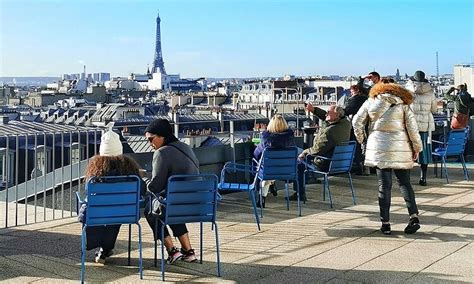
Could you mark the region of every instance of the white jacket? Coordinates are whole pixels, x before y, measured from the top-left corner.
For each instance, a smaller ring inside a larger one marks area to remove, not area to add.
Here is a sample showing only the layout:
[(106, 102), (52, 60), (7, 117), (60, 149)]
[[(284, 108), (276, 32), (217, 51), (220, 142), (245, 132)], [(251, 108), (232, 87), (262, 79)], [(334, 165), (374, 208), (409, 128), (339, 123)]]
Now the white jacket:
[[(370, 91), (369, 98), (363, 105), (353, 119), (354, 132), (358, 142), (362, 144), (367, 139), (366, 153), (365, 158), (365, 165), (370, 166), (377, 167), (381, 169), (389, 168), (394, 169), (411, 169), (414, 164), (412, 157), (414, 152), (419, 153), (422, 148), (422, 144), (414, 114), (409, 106), (413, 99), (411, 93), (398, 84), (392, 84), (377, 83)], [(365, 131), (365, 126), (369, 122), (369, 132), (368, 139)]]
[(406, 85), (406, 89), (412, 93), (414, 97), (414, 101), (411, 105), (411, 108), (415, 114), (415, 116), (418, 126), (419, 132), (430, 132), (435, 130), (435, 126), (434, 119), (432, 113), (435, 113), (437, 110), (437, 101), (432, 88), (428, 82), (419, 82), (410, 80)]

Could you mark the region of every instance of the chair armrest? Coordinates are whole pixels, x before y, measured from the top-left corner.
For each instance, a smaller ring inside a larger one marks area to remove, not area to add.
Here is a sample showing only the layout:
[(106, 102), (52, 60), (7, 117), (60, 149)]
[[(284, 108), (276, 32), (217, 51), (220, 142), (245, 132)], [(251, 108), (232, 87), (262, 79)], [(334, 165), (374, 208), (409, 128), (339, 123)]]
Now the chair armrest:
[(432, 140), (433, 143), (435, 143), (443, 145), (446, 143), (436, 140)]
[(225, 181), (224, 180), (225, 172), (233, 170), (232, 171), (246, 172), (254, 175), (255, 173), (256, 175), (256, 171), (253, 166), (249, 166), (241, 164), (229, 162), (227, 162), (224, 166), (221, 172), (221, 182)]
[(83, 201), (80, 196), (78, 191), (75, 192), (76, 198), (76, 214), (79, 214), (80, 207), (84, 204), (88, 204), (87, 203), (84, 199)]

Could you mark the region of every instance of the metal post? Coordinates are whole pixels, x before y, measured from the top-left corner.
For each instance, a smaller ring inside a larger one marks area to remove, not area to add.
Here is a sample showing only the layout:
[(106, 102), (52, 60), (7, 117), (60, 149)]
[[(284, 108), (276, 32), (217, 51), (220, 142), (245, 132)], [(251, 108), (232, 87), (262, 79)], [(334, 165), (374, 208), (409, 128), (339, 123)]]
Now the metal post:
[(234, 134), (234, 121), (232, 120), (229, 121), (230, 131), (230, 139), (232, 151), (232, 158), (234, 164), (236, 161), (235, 149)]
[(56, 183), (55, 178), (55, 138), (56, 134), (57, 133), (53, 132), (52, 141), (52, 147), (51, 152), (52, 150), (52, 210), (53, 208), (52, 215), (52, 219), (55, 220), (55, 216), (56, 202), (55, 197), (56, 199), (55, 192)]
[(15, 166), (15, 211), (15, 226), (18, 226), (18, 196), (19, 170), (18, 171), (19, 165), (19, 136), (17, 133), (16, 138), (16, 144), (15, 148), (16, 150), (15, 155), (16, 153)]
[[(81, 185), (81, 179), (80, 181), (81, 173), (80, 165), (81, 163), (81, 133), (79, 129), (78, 136), (78, 156), (77, 171), (78, 175), (77, 180), (78, 190), (80, 193)], [(72, 206), (72, 197), (71, 199), (71, 208)]]
[(25, 224), (29, 223), (27, 222), (28, 210), (27, 212), (28, 204), (28, 134), (25, 134), (25, 183), (24, 181), (25, 187)]
[(64, 133), (65, 132), (61, 131), (61, 218), (64, 218)]
[(43, 151), (44, 155), (43, 166), (43, 221), (46, 221), (46, 184), (47, 164), (47, 150), (46, 152), (47, 144), (47, 139), (46, 132), (43, 133), (44, 137), (44, 147)]
[(37, 170), (38, 172), (37, 165), (38, 167), (37, 160), (37, 154), (38, 140), (37, 133), (35, 133), (34, 152), (34, 165), (33, 169), (34, 179), (34, 221), (36, 224), (37, 220)]
[(10, 168), (9, 161), (10, 163), (9, 154), (9, 137), (10, 136), (6, 135), (6, 147), (5, 158), (6, 170), (5, 168), (6, 174), (6, 186), (5, 205), (5, 210), (6, 208), (5, 215), (5, 228), (9, 227), (8, 226), (8, 207), (9, 201), (8, 197), (9, 193), (9, 173), (11, 169)]
[(69, 196), (69, 207), (70, 215), (72, 218), (72, 191), (73, 183), (72, 176), (73, 172), (72, 167), (72, 145), (73, 141), (72, 130), (69, 134), (70, 137), (69, 142), (70, 140), (69, 150), (70, 148), (69, 159), (70, 177)]

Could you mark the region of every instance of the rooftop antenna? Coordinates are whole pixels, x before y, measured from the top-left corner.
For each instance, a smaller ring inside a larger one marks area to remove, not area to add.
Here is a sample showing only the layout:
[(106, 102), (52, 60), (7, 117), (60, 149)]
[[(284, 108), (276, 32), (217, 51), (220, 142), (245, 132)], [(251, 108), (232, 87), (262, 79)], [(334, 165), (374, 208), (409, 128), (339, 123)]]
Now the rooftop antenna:
[(439, 82), (439, 68), (438, 55), (438, 51), (436, 51), (436, 69), (437, 79)]

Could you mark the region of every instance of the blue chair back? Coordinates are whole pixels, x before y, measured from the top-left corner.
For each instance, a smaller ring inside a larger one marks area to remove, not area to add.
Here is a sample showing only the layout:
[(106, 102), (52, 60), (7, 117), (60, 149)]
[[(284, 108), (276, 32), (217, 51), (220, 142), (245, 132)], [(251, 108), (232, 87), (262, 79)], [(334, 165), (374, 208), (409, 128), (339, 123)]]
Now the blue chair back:
[(264, 149), (259, 166), (257, 175), (260, 180), (293, 180), (297, 179), (297, 160), (298, 152), (297, 147), (291, 146), (292, 147), (278, 148), (268, 148)]
[(131, 224), (138, 223), (140, 216), (140, 185), (141, 179), (137, 176), (106, 176), (102, 177), (91, 177), (86, 184), (87, 196), (87, 210), (85, 224), (89, 226), (120, 224)]
[(450, 131), (446, 140), (446, 156), (458, 155), (463, 154), (465, 147), (466, 141), (467, 143), (468, 130), (466, 129), (462, 129), (458, 130), (452, 130)]
[(199, 222), (215, 222), (216, 217), (217, 199), (217, 189), (218, 177), (213, 174), (197, 174), (193, 175), (173, 175), (168, 180), (168, 184), (166, 200), (166, 205), (164, 223), (169, 224), (179, 224)]
[(333, 152), (332, 159), (328, 171), (329, 174), (347, 173), (352, 168), (353, 157), (355, 152), (356, 142), (354, 141), (350, 141), (348, 142), (342, 143), (336, 146)]

